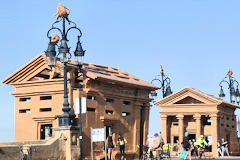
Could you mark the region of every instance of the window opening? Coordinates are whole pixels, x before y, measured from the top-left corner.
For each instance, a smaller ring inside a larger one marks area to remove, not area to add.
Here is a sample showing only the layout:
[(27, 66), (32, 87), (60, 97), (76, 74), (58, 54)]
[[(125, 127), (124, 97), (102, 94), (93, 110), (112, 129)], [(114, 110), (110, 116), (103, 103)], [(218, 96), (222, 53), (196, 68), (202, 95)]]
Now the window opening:
[(52, 108), (40, 108), (40, 112), (48, 112), (52, 111)]
[(111, 103), (115, 102), (114, 101), (114, 99), (107, 98), (106, 101), (106, 102)]
[(89, 95), (88, 94), (87, 99), (92, 100), (96, 100), (96, 96), (93, 96)]
[(52, 96), (42, 96), (41, 95), (40, 100), (51, 100), (52, 98)]
[(105, 113), (108, 114), (112, 115), (113, 113), (113, 111), (111, 110), (106, 110)]
[(123, 101), (123, 104), (126, 105), (130, 105), (132, 103), (129, 101)]
[(29, 97), (25, 97), (27, 98), (20, 98), (20, 100), (21, 102), (25, 101), (29, 102), (27, 101), (31, 101), (31, 98)]
[(173, 125), (174, 126), (178, 126), (178, 122), (174, 122)]
[(30, 109), (21, 109), (20, 108), (19, 113), (30, 113)]
[(130, 113), (128, 112), (122, 112), (122, 117), (125, 117), (130, 115)]
[(96, 109), (94, 108), (87, 108), (87, 111), (91, 112), (95, 112)]

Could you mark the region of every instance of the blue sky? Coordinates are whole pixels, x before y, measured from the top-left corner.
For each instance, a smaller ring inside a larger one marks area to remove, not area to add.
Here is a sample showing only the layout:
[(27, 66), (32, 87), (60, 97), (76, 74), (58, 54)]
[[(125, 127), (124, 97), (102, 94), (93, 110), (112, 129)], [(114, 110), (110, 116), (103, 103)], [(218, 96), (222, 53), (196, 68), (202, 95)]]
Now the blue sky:
[[(87, 52), (84, 61), (91, 63), (106, 65), (123, 69), (145, 80), (151, 81), (157, 73), (159, 74), (160, 64), (163, 64), (165, 70), (172, 80), (172, 90), (176, 91), (186, 86), (192, 87), (213, 95), (217, 95), (219, 91), (218, 84), (222, 79), (229, 68), (233, 68), (234, 76), (240, 81), (240, 70), (239, 66), (240, 56), (240, 0), (164, 0), (103, 0), (41, 0), (36, 1), (26, 0), (17, 1), (9, 0), (1, 2), (0, 11), (0, 18), (1, 22), (0, 29), (0, 48), (1, 54), (0, 73), (0, 79), (3, 79), (15, 71), (24, 64), (42, 52), (46, 50), (48, 41), (46, 33), (55, 18), (54, 16), (58, 2), (62, 2), (71, 9), (71, 14), (70, 19), (76, 22), (83, 32), (82, 43)], [(1, 109), (0, 116), (0, 141), (9, 141), (13, 140), (14, 134), (14, 97), (9, 94), (10, 91), (14, 91), (14, 87), (0, 84)], [(155, 106), (151, 108), (150, 121), (150, 134), (160, 131), (159, 108)]]

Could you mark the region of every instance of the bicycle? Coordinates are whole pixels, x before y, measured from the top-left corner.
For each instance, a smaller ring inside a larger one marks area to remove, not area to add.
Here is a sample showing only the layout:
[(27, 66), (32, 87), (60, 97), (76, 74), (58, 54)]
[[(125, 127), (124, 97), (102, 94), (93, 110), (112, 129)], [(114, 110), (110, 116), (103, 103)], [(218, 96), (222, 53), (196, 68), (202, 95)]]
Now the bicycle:
[(140, 159), (141, 160), (153, 160), (151, 152), (149, 151), (149, 147), (147, 146), (143, 146), (143, 153)]
[[(202, 160), (202, 157), (204, 157), (204, 160), (208, 160), (204, 153), (205, 153), (206, 146), (205, 148), (205, 146), (201, 146), (200, 148), (195, 147), (195, 152), (194, 150), (195, 155), (195, 159), (198, 160)], [(198, 149), (200, 149), (200, 153), (198, 156)]]

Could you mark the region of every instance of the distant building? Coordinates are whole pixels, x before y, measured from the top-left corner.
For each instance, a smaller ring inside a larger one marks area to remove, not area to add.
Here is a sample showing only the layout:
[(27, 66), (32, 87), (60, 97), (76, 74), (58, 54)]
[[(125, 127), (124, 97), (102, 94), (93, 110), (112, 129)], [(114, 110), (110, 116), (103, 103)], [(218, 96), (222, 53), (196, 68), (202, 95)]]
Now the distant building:
[(236, 117), (234, 114), (235, 110), (240, 107), (212, 95), (207, 94), (195, 89), (187, 87), (179, 91), (170, 95), (155, 103), (157, 105), (161, 107), (162, 135), (163, 139), (168, 143), (175, 143), (179, 139), (181, 143), (185, 132), (189, 132), (190, 139), (196, 139), (200, 137), (200, 135), (204, 135), (211, 145), (211, 155), (216, 156), (217, 150), (217, 141), (224, 137), (229, 143), (230, 153), (235, 154), (239, 151), (239, 146), (237, 136), (236, 121)]
[[(75, 102), (79, 97), (86, 97), (86, 113), (82, 115), (84, 156), (90, 156), (90, 128), (102, 128), (106, 126), (108, 135), (110, 130), (115, 133), (123, 135), (128, 140), (126, 151), (130, 154), (136, 154), (137, 146), (145, 143), (148, 132), (150, 102), (149, 93), (158, 88), (150, 83), (140, 79), (122, 70), (106, 66), (84, 63), (82, 73), (79, 70), (74, 61), (70, 60), (68, 66), (68, 90), (70, 107), (74, 113), (76, 105)], [(54, 135), (52, 127), (58, 127), (58, 122), (57, 115), (62, 114), (63, 94), (63, 64), (57, 61), (55, 68), (51, 72), (46, 62), (46, 58), (44, 54), (40, 54), (1, 82), (15, 87), (15, 91), (10, 93), (15, 97), (15, 141), (39, 140), (44, 139), (48, 136)], [(98, 143), (94, 148), (99, 154), (98, 156), (103, 155), (103, 143)]]

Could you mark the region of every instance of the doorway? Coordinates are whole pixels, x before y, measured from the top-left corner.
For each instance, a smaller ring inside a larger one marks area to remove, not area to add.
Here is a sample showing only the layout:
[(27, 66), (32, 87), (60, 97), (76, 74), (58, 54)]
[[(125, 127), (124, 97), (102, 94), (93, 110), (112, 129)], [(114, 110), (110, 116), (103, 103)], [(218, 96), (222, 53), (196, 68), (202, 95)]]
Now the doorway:
[(174, 136), (173, 139), (173, 143), (177, 143), (178, 139), (179, 141), (179, 136)]
[(52, 124), (41, 124), (40, 131), (40, 140), (44, 140), (46, 137), (47, 136), (51, 136), (52, 134)]
[(105, 126), (106, 128), (106, 138), (110, 135), (111, 131), (111, 127), (109, 126)]
[(196, 134), (189, 134), (189, 140), (194, 140), (192, 139), (196, 140)]

